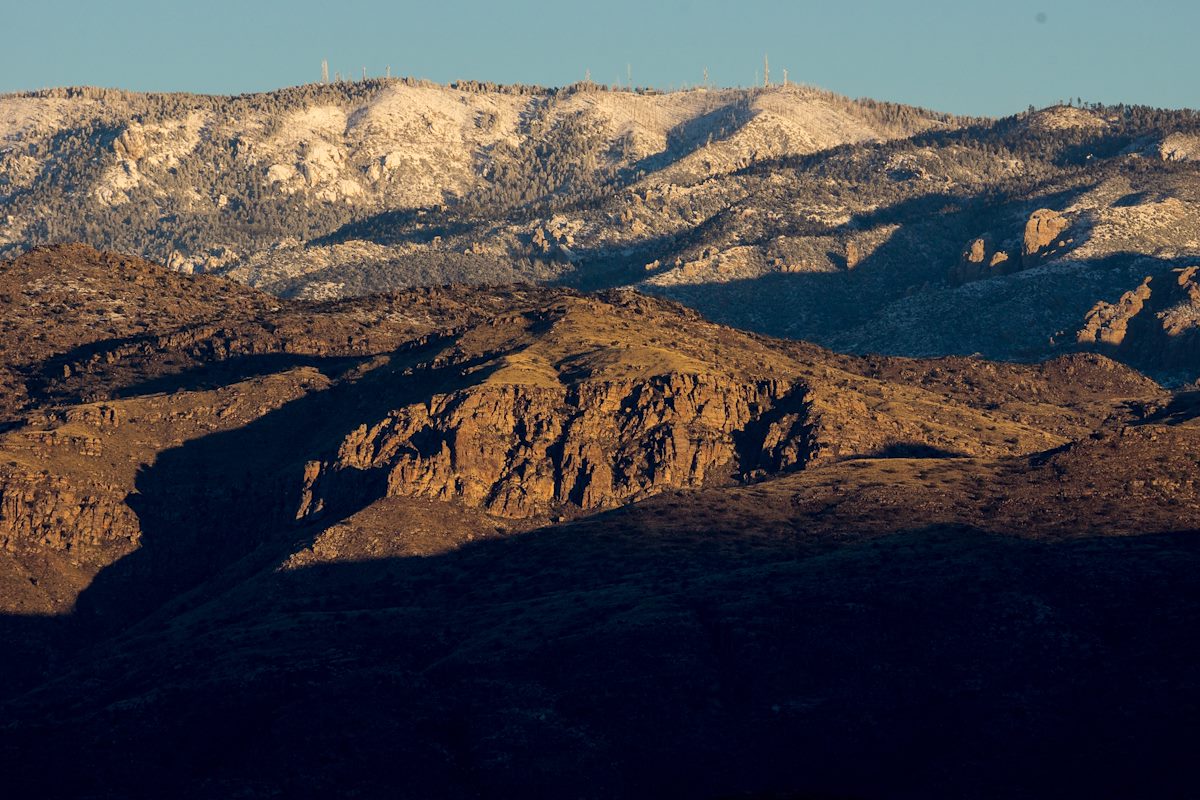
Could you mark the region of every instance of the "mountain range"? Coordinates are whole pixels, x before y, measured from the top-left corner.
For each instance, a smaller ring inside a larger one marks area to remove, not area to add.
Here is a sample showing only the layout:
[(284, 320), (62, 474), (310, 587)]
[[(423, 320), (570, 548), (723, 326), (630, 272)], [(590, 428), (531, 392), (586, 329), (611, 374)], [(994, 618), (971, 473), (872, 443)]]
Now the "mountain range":
[(150, 258), (180, 271), (220, 274), (280, 296), (332, 299), (424, 285), (534, 283), (589, 289), (628, 287), (683, 302), (715, 321), (768, 334), (817, 342), (841, 351), (915, 356), (968, 355), (1027, 361), (1083, 350), (1105, 352), (1176, 385), (1194, 380), (1196, 287), (1190, 271), (1200, 253), (1197, 183), (1200, 123), (1195, 112), (1116, 106), (1059, 106), (1001, 119), (968, 119), (898, 105), (846, 98), (797, 85), (744, 90), (626, 91), (585, 83), (559, 89), (467, 83), (448, 86), (396, 79), (308, 86), (232, 98), (87, 89), (49, 90), (0, 98), (6, 122), (0, 130), (0, 252), (13, 255), (39, 244), (77, 241)]
[(1200, 333), (1200, 120), (1194, 112), (1065, 104), (1004, 119), (971, 119), (793, 86), (668, 92), (431, 83), (402, 79), (306, 86), (235, 98), (72, 88), (0, 96), (0, 769), (14, 797), (411, 797), (1012, 798), (1194, 795), (1200, 700), (1200, 546)]

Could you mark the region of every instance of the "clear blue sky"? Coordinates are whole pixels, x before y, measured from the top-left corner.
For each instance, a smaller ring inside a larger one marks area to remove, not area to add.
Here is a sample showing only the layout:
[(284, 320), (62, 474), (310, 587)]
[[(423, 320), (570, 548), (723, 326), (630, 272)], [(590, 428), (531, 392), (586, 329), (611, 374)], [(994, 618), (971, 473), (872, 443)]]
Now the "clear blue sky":
[(706, 66), (713, 84), (750, 85), (768, 52), (774, 80), (787, 68), (791, 79), (848, 94), (912, 103), (960, 113), (1003, 114), (1068, 98), (1200, 108), (1200, 0), (839, 0), (743, 0), (735, 3), (712, 0), (608, 0), (586, 4), (537, 0), (370, 2), (366, 0), (2, 0), (4, 43), (0, 50), (0, 91), (83, 84), (147, 90), (241, 93), (318, 80), (323, 57), (333, 72), (380, 75), (389, 64), (393, 75), (410, 75), (445, 82), (461, 78), (560, 85), (582, 79), (587, 69), (596, 82), (624, 82), (629, 64), (635, 84), (667, 87), (698, 83)]

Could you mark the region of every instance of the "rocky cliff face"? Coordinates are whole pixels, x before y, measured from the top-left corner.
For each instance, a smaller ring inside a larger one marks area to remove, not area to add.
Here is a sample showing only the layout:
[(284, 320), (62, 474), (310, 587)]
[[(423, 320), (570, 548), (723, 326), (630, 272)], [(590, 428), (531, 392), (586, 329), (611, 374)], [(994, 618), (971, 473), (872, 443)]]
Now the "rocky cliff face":
[[(31, 416), (9, 433), (0, 434), (0, 448), (10, 459), (0, 467), (0, 547), (20, 557), (47, 550), (66, 555), (77, 564), (108, 562), (135, 549), (141, 536), (137, 518), (126, 502), (129, 489), (105, 470), (88, 471), (89, 461), (99, 467), (106, 454), (106, 439), (121, 427), (122, 419), (116, 406), (88, 406)], [(67, 462), (76, 467), (63, 469)]]
[(967, 245), (958, 263), (950, 270), (949, 279), (952, 284), (959, 285), (978, 280), (1008, 275), (1065, 255), (1075, 242), (1068, 233), (1072, 223), (1064, 214), (1048, 209), (1038, 209), (1028, 217), (1019, 238), (1009, 238), (1003, 232), (997, 235), (1006, 237), (1004, 243), (997, 244), (992, 235), (977, 237)]
[[(526, 516), (560, 506), (589, 510), (612, 507), (666, 490), (696, 487), (711, 479), (729, 479), (738, 471), (739, 441), (749, 424), (771, 409), (788, 388), (777, 382), (731, 383), (715, 376), (674, 373), (633, 381), (585, 381), (563, 387), (503, 386), (436, 396), (427, 402), (399, 409), (374, 426), (360, 426), (343, 441), (335, 461), (322, 469), (386, 470), (388, 494), (459, 500), (503, 516)], [(771, 430), (763, 442), (740, 442), (758, 460), (765, 443), (774, 452), (796, 443)], [(779, 468), (802, 465), (809, 453), (774, 458)]]
[(1200, 356), (1200, 280), (1196, 279), (1199, 268), (1194, 266), (1174, 270), (1166, 274), (1146, 277), (1139, 286), (1123, 294), (1115, 303), (1101, 302), (1091, 309), (1076, 336), (1081, 344), (1103, 346), (1132, 360), (1159, 368), (1191, 370)]
[(74, 552), (79, 559), (90, 550), (103, 549), (109, 551), (110, 557), (122, 555), (136, 548), (140, 532), (136, 517), (125, 503), (127, 492), (124, 487), (100, 484), (77, 484), (67, 479), (42, 473), (29, 473), (10, 467), (0, 469), (0, 547), (13, 554), (46, 548), (63, 553)]
[[(64, 326), (33, 350), (9, 343), (27, 397), (0, 435), (0, 545), (17, 566), (53, 554), (71, 575), (42, 607), (62, 610), (99, 571), (132, 557), (167, 575), (163, 585), (183, 586), (250, 548), (332, 522), (387, 497), (448, 503), (522, 525), (607, 509), (672, 491), (749, 481), (851, 458), (912, 455), (1002, 457), (1053, 448), (1090, 429), (1094, 417), (1112, 414), (1110, 397), (1154, 397), (1155, 386), (1104, 360), (1074, 364), (1076, 395), (1059, 395), (1030, 368), (1013, 366), (1002, 381), (993, 366), (966, 359), (918, 370), (913, 362), (844, 358), (810, 346), (765, 339), (715, 325), (676, 304), (623, 291), (590, 297), (566, 290), (421, 291), (354, 302), (318, 305), (276, 300), (255, 292), (223, 296), (215, 278), (172, 275), (150, 264), (104, 273), (109, 261), (87, 250), (45, 251), (0, 271), (26, 309), (62, 296), (90, 315), (89, 298), (138, 299), (138, 335), (107, 337), (93, 325)], [(6, 318), (18, 338), (34, 324), (15, 309)]]

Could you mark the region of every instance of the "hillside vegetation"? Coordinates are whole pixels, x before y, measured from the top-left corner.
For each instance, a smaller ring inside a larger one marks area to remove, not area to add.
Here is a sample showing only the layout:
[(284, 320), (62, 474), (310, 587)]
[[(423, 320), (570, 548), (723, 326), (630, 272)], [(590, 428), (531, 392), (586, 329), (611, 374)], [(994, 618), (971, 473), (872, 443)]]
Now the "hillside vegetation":
[(16, 253), (41, 243), (80, 241), (150, 257), (180, 271), (221, 274), (281, 296), (329, 299), (416, 286), (529, 282), (591, 289), (628, 286), (681, 301), (717, 321), (851, 351), (910, 355), (973, 354), (1027, 361), (1084, 349), (1106, 352), (1176, 384), (1197, 378), (1195, 322), (1200, 316), (1185, 270), (1200, 261), (1200, 126), (1197, 113), (1122, 106), (1064, 105), (998, 120), (965, 119), (903, 106), (846, 98), (804, 86), (666, 92), (614, 90), (588, 83), (556, 89), (467, 83), (446, 87), (410, 79), (307, 86), (233, 98), (63, 89), (3, 97), (0, 142), (0, 253)]
[(332, 302), (275, 297), (212, 275), (182, 275), (143, 260), (74, 245), (39, 249), (0, 266), (0, 364), (8, 381), (0, 416), (0, 765), (18, 795), (89, 798), (356, 795), (362, 797), (1020, 797), (1188, 795), (1200, 685), (1195, 657), (1200, 557), (1200, 403), (1195, 392), (1173, 392), (1101, 354), (1072, 354), (1031, 366), (964, 358), (856, 357), (712, 324), (681, 304), (621, 289), (588, 294), (564, 287), (414, 289)]

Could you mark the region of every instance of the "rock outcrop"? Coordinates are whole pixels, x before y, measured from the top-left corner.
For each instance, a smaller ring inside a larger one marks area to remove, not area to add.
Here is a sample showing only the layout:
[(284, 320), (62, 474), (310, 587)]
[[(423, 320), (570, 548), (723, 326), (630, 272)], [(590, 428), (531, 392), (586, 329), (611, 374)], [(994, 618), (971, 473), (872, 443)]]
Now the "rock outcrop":
[(1086, 344), (1097, 343), (1116, 347), (1124, 343), (1130, 322), (1141, 313), (1151, 295), (1151, 277), (1147, 277), (1136, 289), (1124, 293), (1116, 303), (1099, 302), (1088, 314), (1083, 327), (1077, 334), (1077, 341)]
[(11, 553), (47, 548), (55, 551), (80, 553), (90, 548), (113, 548), (123, 552), (134, 549), (139, 537), (137, 518), (125, 502), (127, 491), (123, 487), (100, 484), (79, 485), (63, 477), (22, 471), (11, 467), (0, 469), (0, 548)]
[(1028, 218), (1020, 238), (997, 244), (990, 235), (977, 237), (967, 244), (957, 264), (950, 269), (948, 278), (951, 285), (959, 285), (978, 280), (1012, 274), (1062, 255), (1075, 242), (1068, 234), (1072, 223), (1064, 214), (1048, 209), (1038, 209)]
[(1020, 263), (1011, 257), (1006, 249), (997, 248), (987, 237), (980, 237), (973, 240), (965, 250), (958, 264), (951, 269), (949, 278), (952, 284), (961, 284), (977, 280), (1008, 274), (1020, 268)]
[(1173, 337), (1188, 333), (1200, 326), (1200, 267), (1192, 266), (1173, 271), (1175, 280), (1171, 290), (1171, 304), (1159, 314), (1164, 332)]
[(139, 126), (131, 126), (124, 129), (113, 142), (113, 150), (119, 157), (132, 161), (138, 161), (146, 155), (147, 149), (147, 141), (144, 133)]
[(1147, 276), (1138, 287), (1123, 294), (1115, 303), (1101, 302), (1091, 309), (1077, 335), (1077, 342), (1087, 346), (1102, 346), (1114, 350), (1136, 363), (1157, 371), (1185, 368), (1193, 364), (1200, 353), (1200, 282), (1196, 279), (1200, 268), (1193, 266), (1154, 276)]
[(1022, 266), (1032, 266), (1062, 253), (1071, 242), (1070, 238), (1064, 238), (1063, 234), (1069, 229), (1071, 223), (1063, 214), (1049, 209), (1039, 209), (1032, 214), (1025, 225), (1022, 250)]
[[(361, 426), (346, 437), (329, 469), (386, 470), (388, 495), (460, 500), (501, 516), (524, 517), (562, 505), (584, 510), (612, 507), (666, 490), (697, 487), (714, 478), (730, 479), (738, 467), (738, 436), (788, 389), (777, 381), (735, 384), (715, 376), (674, 373), (643, 380), (584, 382), (564, 387), (490, 386), (434, 397), (427, 402), (400, 408), (374, 426)], [(807, 453), (775, 458), (777, 468), (802, 465)], [(768, 446), (780, 452), (788, 443), (773, 430)], [(763, 441), (744, 445), (761, 449)]]

